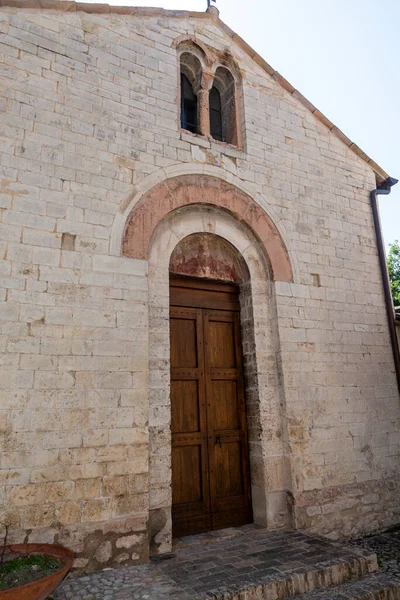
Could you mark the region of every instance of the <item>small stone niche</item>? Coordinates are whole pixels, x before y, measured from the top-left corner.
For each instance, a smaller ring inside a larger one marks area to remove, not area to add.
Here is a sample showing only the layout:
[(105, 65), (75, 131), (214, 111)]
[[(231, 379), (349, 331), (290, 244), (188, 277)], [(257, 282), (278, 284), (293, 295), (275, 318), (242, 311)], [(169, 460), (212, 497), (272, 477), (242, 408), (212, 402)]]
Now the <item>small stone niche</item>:
[(311, 274), (312, 278), (312, 282), (314, 287), (321, 287), (320, 279), (320, 275), (318, 274)]
[(76, 235), (68, 233), (63, 233), (62, 235), (61, 244), (61, 248), (62, 250), (73, 251), (75, 250), (75, 245)]

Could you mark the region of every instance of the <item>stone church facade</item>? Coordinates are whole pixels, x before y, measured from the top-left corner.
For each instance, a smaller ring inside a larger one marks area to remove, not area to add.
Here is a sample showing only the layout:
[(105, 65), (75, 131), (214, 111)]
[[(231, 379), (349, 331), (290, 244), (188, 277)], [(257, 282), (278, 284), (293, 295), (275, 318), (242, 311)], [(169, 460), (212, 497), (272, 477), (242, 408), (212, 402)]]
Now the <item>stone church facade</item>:
[[(171, 551), (173, 526), (184, 532), (234, 525), (248, 519), (272, 528), (291, 527), (339, 539), (379, 530), (399, 522), (399, 483), (400, 406), (369, 194), (388, 175), (221, 21), (215, 8), (203, 14), (40, 0), (0, 2), (1, 105), (0, 280), (1, 408), (0, 519), (10, 524), (11, 541), (62, 543), (75, 551), (77, 568), (91, 570), (146, 561), (150, 555)], [(200, 353), (200, 337), (213, 356), (207, 374), (189, 353)], [(215, 511), (205, 496), (217, 489)], [(220, 425), (209, 425), (210, 410)], [(198, 391), (208, 376), (204, 398)]]

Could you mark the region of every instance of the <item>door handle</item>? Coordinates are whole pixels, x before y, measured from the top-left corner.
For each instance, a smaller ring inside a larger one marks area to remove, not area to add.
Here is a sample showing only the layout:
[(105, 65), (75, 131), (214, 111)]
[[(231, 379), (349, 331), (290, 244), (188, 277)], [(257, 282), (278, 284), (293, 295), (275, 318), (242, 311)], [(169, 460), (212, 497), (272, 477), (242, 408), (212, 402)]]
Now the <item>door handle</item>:
[(215, 444), (219, 444), (219, 447), (222, 448), (222, 445), (221, 436), (219, 435), (216, 436)]

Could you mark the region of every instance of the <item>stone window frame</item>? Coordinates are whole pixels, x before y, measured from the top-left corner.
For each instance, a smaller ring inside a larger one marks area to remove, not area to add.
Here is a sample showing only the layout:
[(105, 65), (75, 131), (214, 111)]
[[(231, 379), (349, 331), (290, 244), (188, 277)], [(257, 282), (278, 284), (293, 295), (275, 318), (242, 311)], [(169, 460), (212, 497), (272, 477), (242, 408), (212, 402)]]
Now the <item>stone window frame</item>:
[[(214, 139), (210, 134), (210, 139), (219, 144), (238, 149), (244, 150), (245, 129), (244, 110), (242, 79), (240, 72), (233, 59), (229, 54), (225, 53), (219, 60), (215, 61), (212, 67), (213, 79), (211, 87), (216, 87), (220, 93), (222, 102), (222, 110), (223, 130), (225, 141), (220, 142)], [(229, 94), (229, 85), (231, 88), (231, 94)], [(227, 94), (227, 98), (223, 97)]]
[(181, 77), (180, 81), (181, 87), (181, 113), (180, 117), (181, 121), (181, 128), (193, 133), (197, 133), (198, 125), (198, 100), (196, 94), (194, 93), (193, 86), (188, 77), (182, 70), (182, 62), (181, 64)]
[[(177, 68), (177, 106), (179, 130), (181, 136), (187, 135), (194, 140), (207, 140), (219, 146), (226, 148), (232, 148), (241, 152), (245, 151), (245, 128), (243, 90), (241, 72), (233, 58), (227, 51), (219, 52), (210, 49), (204, 44), (192, 36), (181, 36), (172, 43), (176, 49), (178, 61)], [(229, 134), (224, 136), (230, 141), (221, 141), (211, 137), (210, 124), (209, 93), (216, 82), (216, 88), (223, 92), (222, 78), (218, 76), (218, 70), (226, 71), (232, 80), (233, 88), (233, 94), (230, 100), (230, 106), (223, 110), (223, 114), (230, 109), (229, 116), (230, 125), (226, 126), (225, 130), (230, 127)], [(198, 115), (198, 133), (193, 133), (181, 127), (181, 72), (187, 76), (197, 97)], [(187, 68), (182, 72), (182, 58), (185, 54), (193, 56), (200, 64), (201, 71), (191, 78)]]
[[(178, 83), (179, 89), (178, 97), (179, 101), (179, 120), (180, 130), (196, 135), (200, 134), (204, 127), (202, 120), (202, 112), (199, 105), (205, 101), (205, 97), (203, 88), (204, 58), (203, 54), (195, 47), (188, 47), (185, 43), (178, 49), (179, 65), (179, 79)], [(182, 74), (186, 77), (191, 86), (197, 102), (197, 132), (194, 133), (189, 130), (182, 127), (182, 91), (181, 78)]]

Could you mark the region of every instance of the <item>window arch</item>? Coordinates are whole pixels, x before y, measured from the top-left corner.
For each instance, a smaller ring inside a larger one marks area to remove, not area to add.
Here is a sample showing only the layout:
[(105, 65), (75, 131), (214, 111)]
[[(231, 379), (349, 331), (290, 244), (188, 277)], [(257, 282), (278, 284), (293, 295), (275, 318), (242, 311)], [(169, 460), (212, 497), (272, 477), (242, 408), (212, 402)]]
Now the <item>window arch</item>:
[(199, 110), (198, 93), (201, 85), (202, 73), (202, 66), (199, 59), (193, 54), (185, 51), (180, 56), (180, 122), (181, 128), (196, 134), (199, 133)]
[(221, 66), (216, 69), (213, 85), (210, 91), (209, 99), (210, 109), (210, 131), (211, 135), (214, 139), (226, 142), (238, 146), (237, 106), (236, 101), (236, 86), (234, 77), (227, 68)]

